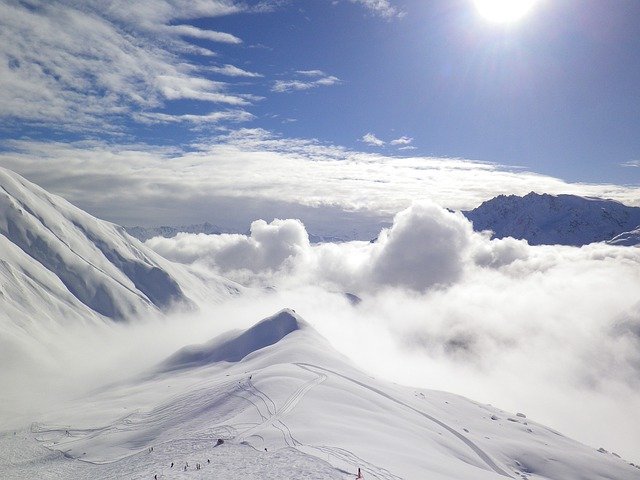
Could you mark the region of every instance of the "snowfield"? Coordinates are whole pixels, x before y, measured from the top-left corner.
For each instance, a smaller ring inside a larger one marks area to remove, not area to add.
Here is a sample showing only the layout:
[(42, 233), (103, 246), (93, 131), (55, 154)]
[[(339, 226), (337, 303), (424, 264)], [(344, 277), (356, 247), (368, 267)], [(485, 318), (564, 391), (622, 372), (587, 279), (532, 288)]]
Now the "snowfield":
[(292, 310), (284, 310), (245, 331), (227, 334), (206, 344), (183, 349), (143, 375), (104, 389), (63, 410), (51, 412), (27, 429), (1, 434), (1, 479), (48, 478), (94, 479), (99, 478), (169, 478), (283, 479), (298, 478), (337, 479), (354, 478), (359, 467), (368, 479), (432, 479), (437, 480), (514, 478), (572, 480), (595, 479), (628, 480), (640, 478), (640, 470), (617, 457), (580, 444), (517, 413), (510, 413), (445, 392), (415, 389), (377, 380), (357, 370)]

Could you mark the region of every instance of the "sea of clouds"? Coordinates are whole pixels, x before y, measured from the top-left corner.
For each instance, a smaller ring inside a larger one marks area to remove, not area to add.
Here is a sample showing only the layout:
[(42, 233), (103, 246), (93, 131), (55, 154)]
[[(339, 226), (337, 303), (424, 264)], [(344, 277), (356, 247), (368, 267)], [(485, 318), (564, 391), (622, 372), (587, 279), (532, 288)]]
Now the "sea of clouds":
[(249, 234), (181, 234), (171, 239), (153, 238), (145, 244), (172, 260), (230, 278), (250, 288), (222, 303), (201, 304), (197, 311), (182, 311), (120, 323), (46, 323), (34, 333), (32, 344), (16, 344), (8, 326), (2, 325), (0, 384), (11, 386), (1, 393), (0, 427), (16, 427), (22, 420), (48, 419), (45, 413), (108, 383), (135, 378), (186, 345), (203, 343), (232, 328), (245, 328), (285, 307), (293, 308), (344, 354), (370, 374), (402, 384), (454, 392), (511, 411), (522, 411), (532, 418), (596, 448), (602, 446), (636, 461), (640, 458), (640, 432), (632, 418), (640, 405), (640, 248), (593, 244), (582, 247), (534, 246), (510, 238), (495, 240), (487, 233), (477, 233), (465, 217), (424, 200), (396, 214), (392, 225), (370, 241), (311, 244), (303, 223), (294, 219), (253, 222)]
[(209, 269), (252, 287), (273, 287), (255, 303), (261, 304), (265, 315), (283, 306), (293, 307), (362, 368), (401, 383), (448, 390), (512, 410), (526, 410), (537, 419), (593, 445), (639, 455), (640, 433), (628, 420), (629, 412), (640, 408), (640, 249), (615, 247), (600, 243), (580, 247), (534, 246), (513, 238), (491, 239), (489, 234), (474, 232), (471, 223), (458, 212), (451, 212), (431, 202), (419, 202), (395, 215), (392, 227), (382, 230), (376, 240), (338, 243), (310, 244), (304, 224), (294, 219), (252, 222), (250, 235), (181, 234), (174, 238), (153, 238), (146, 244), (169, 259)]

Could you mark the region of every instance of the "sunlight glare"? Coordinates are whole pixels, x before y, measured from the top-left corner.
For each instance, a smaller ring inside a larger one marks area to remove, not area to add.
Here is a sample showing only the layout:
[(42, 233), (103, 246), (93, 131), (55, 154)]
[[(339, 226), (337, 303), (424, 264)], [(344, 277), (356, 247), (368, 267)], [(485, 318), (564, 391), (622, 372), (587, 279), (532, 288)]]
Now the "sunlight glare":
[(529, 12), (536, 2), (536, 0), (474, 0), (477, 9), (482, 16), (491, 22), (500, 23), (509, 23), (514, 22), (522, 18)]

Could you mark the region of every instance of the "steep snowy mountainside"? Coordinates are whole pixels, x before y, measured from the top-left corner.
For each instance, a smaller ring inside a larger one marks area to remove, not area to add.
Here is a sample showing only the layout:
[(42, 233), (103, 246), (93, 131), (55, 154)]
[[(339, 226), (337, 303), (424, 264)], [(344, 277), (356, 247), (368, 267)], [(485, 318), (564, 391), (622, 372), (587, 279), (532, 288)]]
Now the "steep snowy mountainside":
[(165, 478), (288, 479), (293, 478), (348, 479), (360, 468), (367, 479), (495, 480), (505, 478), (540, 480), (630, 480), (640, 478), (640, 470), (616, 456), (578, 443), (519, 414), (513, 414), (445, 392), (410, 388), (374, 379), (355, 368), (292, 310), (283, 310), (246, 331), (227, 334), (206, 344), (182, 349), (144, 377), (112, 386), (61, 412), (56, 412), (19, 434), (0, 435), (0, 449), (8, 459), (0, 464), (0, 471), (5, 479), (38, 478), (45, 472), (53, 478), (155, 478)]
[(465, 216), (473, 222), (475, 231), (492, 230), (496, 238), (510, 237), (527, 240), (531, 245), (556, 244), (579, 246), (591, 243), (610, 240), (617, 235), (633, 229), (640, 224), (640, 208), (627, 206), (617, 201), (569, 195), (559, 195), (539, 194), (532, 192), (523, 197), (512, 195), (501, 195), (485, 202), (473, 210), (464, 212)]
[(5, 297), (0, 315), (15, 321), (20, 319), (8, 317), (8, 311), (39, 312), (45, 317), (52, 305), (64, 310), (63, 318), (74, 316), (123, 320), (148, 312), (162, 310), (177, 304), (190, 305), (191, 301), (183, 285), (198, 282), (184, 267), (172, 264), (127, 234), (122, 227), (95, 218), (70, 204), (62, 198), (49, 193), (9, 170), (0, 168), (0, 238), (4, 247), (0, 251), (0, 292), (14, 292)]

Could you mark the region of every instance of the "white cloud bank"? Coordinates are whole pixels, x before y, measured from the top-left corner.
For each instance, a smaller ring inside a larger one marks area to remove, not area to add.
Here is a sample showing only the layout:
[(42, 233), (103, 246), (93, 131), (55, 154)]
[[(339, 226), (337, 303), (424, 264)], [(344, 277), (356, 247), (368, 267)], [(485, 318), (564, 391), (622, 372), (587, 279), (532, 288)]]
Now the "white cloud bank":
[[(515, 411), (524, 411), (533, 417), (596, 447), (603, 446), (631, 456), (639, 454), (640, 434), (625, 413), (640, 407), (640, 249), (595, 244), (583, 247), (535, 246), (514, 239), (492, 240), (473, 231), (467, 219), (429, 202), (421, 202), (398, 214), (391, 228), (382, 232), (376, 242), (309, 245), (304, 226), (297, 220), (258, 221), (253, 223), (250, 235), (180, 235), (173, 239), (154, 238), (146, 243), (168, 258), (209, 268), (244, 282), (275, 286), (279, 294), (259, 300), (269, 309), (285, 302), (309, 320), (338, 347), (365, 368), (403, 383), (450, 390)], [(328, 292), (352, 292), (363, 298), (358, 306), (349, 306), (345, 297)]]
[[(410, 205), (415, 200), (431, 200), (450, 209), (470, 209), (499, 194), (526, 194), (533, 191), (555, 194), (566, 193), (615, 199), (630, 205), (639, 205), (640, 187), (569, 183), (560, 179), (488, 163), (457, 159), (422, 157), (401, 157), (361, 152), (304, 139), (284, 139), (259, 129), (240, 129), (185, 148), (99, 142), (62, 143), (26, 141), (6, 141), (0, 155), (0, 163), (99, 217), (125, 225), (179, 225), (209, 221), (243, 233), (255, 218), (301, 218), (312, 233), (366, 239), (372, 238), (380, 231), (380, 222), (389, 222), (394, 214)], [(151, 115), (142, 119), (148, 122), (188, 122), (204, 124), (218, 121), (219, 112), (209, 117), (170, 117)], [(231, 109), (226, 120), (242, 121), (247, 115)]]

